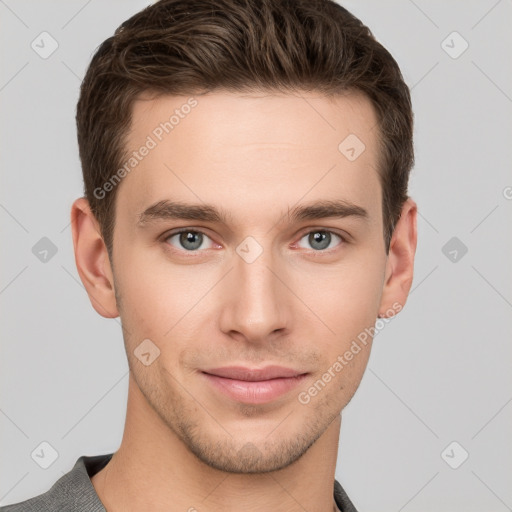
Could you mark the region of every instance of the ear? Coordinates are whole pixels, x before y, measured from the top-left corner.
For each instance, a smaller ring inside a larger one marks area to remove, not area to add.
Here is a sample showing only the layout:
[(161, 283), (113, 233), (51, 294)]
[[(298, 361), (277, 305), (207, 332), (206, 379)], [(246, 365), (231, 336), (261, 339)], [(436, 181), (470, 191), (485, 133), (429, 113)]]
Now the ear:
[(106, 247), (100, 232), (99, 225), (91, 210), (88, 201), (84, 196), (74, 201), (71, 211), (71, 223), (76, 266), (81, 280), (87, 292), (92, 305), (101, 316), (108, 318), (114, 318), (119, 316), (116, 302), (113, 275)]
[(382, 318), (388, 316), (385, 312), (391, 310), (395, 311), (397, 302), (403, 308), (407, 299), (413, 280), (414, 260), (417, 243), (417, 204), (409, 197), (402, 207), (401, 215), (395, 227), (390, 244), (390, 248), (386, 266), (386, 272), (382, 297), (378, 316)]

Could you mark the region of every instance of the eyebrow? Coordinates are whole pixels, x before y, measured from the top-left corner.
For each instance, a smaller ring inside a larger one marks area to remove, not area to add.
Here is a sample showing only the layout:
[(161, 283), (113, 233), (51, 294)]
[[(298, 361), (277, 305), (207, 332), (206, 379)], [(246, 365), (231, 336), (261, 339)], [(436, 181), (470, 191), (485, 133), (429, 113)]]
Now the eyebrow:
[[(149, 223), (176, 219), (228, 224), (232, 220), (232, 216), (225, 210), (208, 204), (191, 204), (177, 201), (163, 200), (150, 206), (138, 215), (137, 225), (141, 227)], [(288, 220), (292, 223), (309, 220), (354, 217), (365, 220), (369, 218), (368, 211), (362, 207), (345, 200), (322, 200), (298, 206), (292, 209), (288, 208)]]

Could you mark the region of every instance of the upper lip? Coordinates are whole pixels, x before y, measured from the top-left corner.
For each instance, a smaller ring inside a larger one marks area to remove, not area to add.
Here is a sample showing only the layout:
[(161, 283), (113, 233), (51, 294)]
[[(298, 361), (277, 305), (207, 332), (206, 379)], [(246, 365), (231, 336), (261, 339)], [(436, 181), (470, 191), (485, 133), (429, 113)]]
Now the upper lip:
[(202, 371), (205, 373), (225, 378), (247, 381), (263, 381), (278, 378), (287, 378), (296, 377), (305, 373), (294, 369), (275, 365), (273, 365), (260, 368), (250, 368), (239, 366), (233, 366), (209, 369)]

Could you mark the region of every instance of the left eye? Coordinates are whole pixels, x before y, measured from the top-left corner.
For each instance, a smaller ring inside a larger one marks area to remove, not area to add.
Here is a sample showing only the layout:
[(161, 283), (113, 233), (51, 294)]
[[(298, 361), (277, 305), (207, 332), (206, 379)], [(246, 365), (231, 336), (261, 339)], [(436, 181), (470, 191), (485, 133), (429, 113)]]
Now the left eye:
[(331, 244), (333, 241), (333, 236), (339, 239), (343, 242), (344, 240), (341, 236), (337, 234), (330, 231), (324, 230), (316, 230), (308, 233), (299, 240), (307, 239), (307, 241), (314, 250), (318, 251), (322, 251), (326, 249), (332, 248)]

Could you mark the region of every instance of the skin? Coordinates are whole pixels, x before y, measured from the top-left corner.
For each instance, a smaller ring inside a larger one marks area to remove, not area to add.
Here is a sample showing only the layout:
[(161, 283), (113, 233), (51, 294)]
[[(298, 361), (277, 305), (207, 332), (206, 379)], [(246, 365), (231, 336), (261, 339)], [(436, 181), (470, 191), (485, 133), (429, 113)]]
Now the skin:
[[(78, 272), (96, 311), (105, 318), (121, 317), (130, 373), (126, 422), (122, 442), (109, 464), (91, 479), (95, 489), (108, 511), (253, 511), (257, 510), (326, 512), (333, 510), (333, 487), (342, 410), (356, 391), (368, 362), (371, 341), (308, 403), (300, 403), (297, 396), (319, 379), (365, 328), (373, 327), (379, 314), (386, 316), (395, 304), (404, 305), (411, 286), (417, 237), (415, 201), (406, 200), (387, 256), (384, 245), (381, 188), (378, 176), (377, 117), (368, 99), (354, 92), (330, 98), (313, 92), (278, 94), (274, 92), (233, 93), (219, 91), (196, 97), (198, 104), (118, 185), (112, 263), (109, 258), (96, 221), (85, 198), (76, 199), (72, 208), (73, 241)], [(307, 372), (306, 379), (288, 393), (268, 403), (253, 405), (228, 399), (207, 383), (199, 370), (230, 365), (260, 367), (273, 363)], [(230, 214), (228, 224), (171, 219), (137, 225), (138, 215), (153, 203), (164, 199), (215, 205)], [(136, 150), (156, 126), (187, 101), (188, 97), (147, 97), (135, 101), (127, 149)], [(288, 223), (287, 210), (312, 201), (345, 199), (367, 210), (368, 219), (350, 216)], [(188, 251), (170, 231), (177, 228), (193, 228), (206, 234), (199, 249)], [(348, 134), (356, 134), (367, 148), (355, 161), (349, 161), (337, 148)], [(148, 367), (133, 354), (143, 339), (150, 339), (161, 353)], [(247, 236), (253, 237), (264, 251), (249, 264), (235, 250)], [(307, 234), (321, 230), (333, 233), (328, 249), (320, 248)]]

